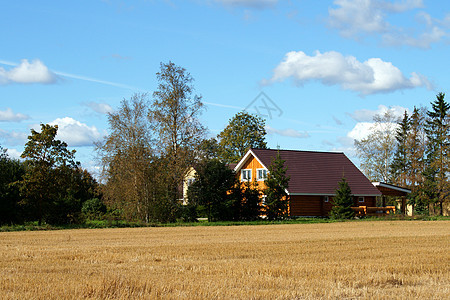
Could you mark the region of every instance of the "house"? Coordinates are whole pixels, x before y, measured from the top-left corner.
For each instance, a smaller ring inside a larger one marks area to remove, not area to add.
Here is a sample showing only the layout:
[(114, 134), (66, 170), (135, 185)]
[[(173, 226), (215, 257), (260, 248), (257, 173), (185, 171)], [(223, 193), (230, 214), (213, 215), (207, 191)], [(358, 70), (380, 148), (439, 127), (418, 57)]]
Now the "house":
[(255, 181), (261, 189), (265, 188), (264, 180), (271, 162), (276, 157), (278, 150), (287, 168), (287, 175), (291, 177), (287, 191), (290, 201), (289, 216), (328, 216), (332, 206), (332, 201), (339, 182), (345, 177), (351, 189), (354, 198), (355, 206), (376, 207), (376, 198), (383, 195), (347, 157), (344, 153), (286, 150), (260, 149), (250, 149), (234, 169), (241, 181)]
[(411, 190), (406, 188), (382, 182), (371, 182), (382, 194), (381, 198), (382, 200), (382, 206), (385, 206), (387, 196), (396, 197), (397, 199), (397, 205), (399, 209), (403, 214), (411, 216), (413, 215), (412, 205), (407, 204), (406, 198), (411, 192)]

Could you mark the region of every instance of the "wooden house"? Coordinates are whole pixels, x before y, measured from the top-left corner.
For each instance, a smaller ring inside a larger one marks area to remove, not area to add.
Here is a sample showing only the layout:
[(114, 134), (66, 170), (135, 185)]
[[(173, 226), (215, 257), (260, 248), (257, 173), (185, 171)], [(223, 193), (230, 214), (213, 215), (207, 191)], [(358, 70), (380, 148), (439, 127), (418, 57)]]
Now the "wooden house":
[(333, 204), (333, 198), (339, 182), (345, 177), (348, 182), (353, 194), (355, 206), (376, 207), (376, 198), (382, 194), (349, 159), (343, 153), (285, 150), (261, 149), (250, 149), (234, 169), (241, 181), (255, 181), (262, 191), (265, 187), (264, 180), (271, 162), (276, 156), (278, 150), (287, 168), (287, 174), (290, 178), (289, 185), (287, 192), (290, 201), (289, 216), (328, 216)]

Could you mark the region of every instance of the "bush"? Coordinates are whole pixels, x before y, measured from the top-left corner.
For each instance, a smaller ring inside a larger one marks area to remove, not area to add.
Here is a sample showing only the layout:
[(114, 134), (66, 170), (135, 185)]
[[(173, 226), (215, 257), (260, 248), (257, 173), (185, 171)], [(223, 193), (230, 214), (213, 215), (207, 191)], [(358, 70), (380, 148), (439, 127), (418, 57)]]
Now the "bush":
[(97, 198), (87, 200), (83, 203), (81, 211), (85, 218), (89, 220), (100, 219), (103, 217), (107, 210), (105, 205), (101, 200)]

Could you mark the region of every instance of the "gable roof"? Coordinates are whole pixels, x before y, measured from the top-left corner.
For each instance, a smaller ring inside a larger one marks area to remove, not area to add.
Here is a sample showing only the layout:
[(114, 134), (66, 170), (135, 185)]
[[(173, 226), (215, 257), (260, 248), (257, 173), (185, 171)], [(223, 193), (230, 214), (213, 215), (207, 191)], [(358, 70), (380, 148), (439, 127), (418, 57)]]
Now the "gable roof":
[(339, 183), (344, 175), (354, 195), (365, 196), (377, 196), (381, 195), (380, 191), (375, 187), (372, 184), (365, 176), (343, 153), (288, 150), (260, 149), (250, 149), (237, 165), (234, 171), (238, 171), (249, 158), (253, 156), (267, 169), (279, 151), (282, 159), (286, 161), (284, 166), (287, 166), (287, 174), (290, 178), (288, 191), (290, 195), (334, 195)]

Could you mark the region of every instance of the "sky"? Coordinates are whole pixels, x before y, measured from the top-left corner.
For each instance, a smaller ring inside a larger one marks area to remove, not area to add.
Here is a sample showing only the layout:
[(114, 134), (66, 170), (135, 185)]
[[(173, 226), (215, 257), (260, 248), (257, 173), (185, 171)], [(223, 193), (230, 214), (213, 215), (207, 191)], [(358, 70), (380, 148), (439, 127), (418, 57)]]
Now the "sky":
[(59, 124), (58, 138), (77, 151), (76, 157), (84, 167), (95, 173), (99, 166), (94, 144), (108, 134), (107, 114), (117, 109), (123, 99), (130, 99), (134, 93), (147, 93), (150, 101), (157, 86), (156, 75), (162, 63), (172, 62), (186, 69), (194, 77), (195, 94), (201, 96), (205, 107), (200, 121), (208, 128), (208, 137), (216, 136), (236, 113), (244, 109), (266, 118), (267, 141), (270, 148), (343, 152), (358, 165), (353, 139), (363, 139), (370, 131), (374, 115), (390, 111), (399, 116), (417, 106), (428, 106), (439, 92), (447, 92), (450, 85), (449, 67), (450, 1), (402, 0), (393, 1), (377, 0), (294, 1), (280, 0), (135, 0), (23, 1), (2, 1), (0, 24), (0, 144), (14, 158), (19, 157), (32, 127), (38, 131), (40, 123)]

